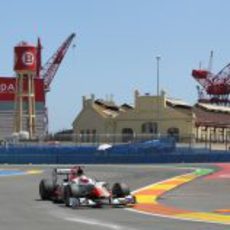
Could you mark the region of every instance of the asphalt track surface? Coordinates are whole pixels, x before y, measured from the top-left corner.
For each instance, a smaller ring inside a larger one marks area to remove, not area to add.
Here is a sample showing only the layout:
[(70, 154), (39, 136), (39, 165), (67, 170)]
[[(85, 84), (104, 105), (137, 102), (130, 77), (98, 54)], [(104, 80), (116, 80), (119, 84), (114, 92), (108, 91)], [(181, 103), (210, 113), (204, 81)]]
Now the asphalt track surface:
[[(63, 230), (74, 230), (78, 229), (85, 230), (101, 230), (105, 229), (126, 230), (151, 230), (201, 230), (205, 229), (214, 230), (223, 230), (230, 229), (230, 225), (177, 219), (141, 213), (120, 208), (84, 208), (77, 210), (70, 209), (61, 204), (57, 204), (47, 201), (41, 201), (38, 192), (38, 185), (41, 179), (49, 173), (51, 166), (8, 166), (0, 165), (0, 172), (6, 170), (21, 170), (23, 171), (44, 169), (44, 173), (32, 174), (21, 174), (16, 172), (17, 175), (0, 173), (0, 230)], [(212, 212), (215, 210), (230, 209), (230, 202), (229, 195), (230, 187), (229, 178), (225, 177), (220, 179), (216, 178), (205, 178), (201, 177), (194, 180), (166, 193), (159, 199), (164, 205), (197, 211)], [(128, 183), (132, 190), (136, 190), (147, 185), (155, 183), (183, 174), (189, 173), (193, 170), (188, 169), (186, 165), (120, 165), (90, 165), (85, 167), (86, 174), (113, 183), (118, 181), (122, 181)], [(216, 166), (208, 165), (192, 165), (195, 167), (216, 168)]]

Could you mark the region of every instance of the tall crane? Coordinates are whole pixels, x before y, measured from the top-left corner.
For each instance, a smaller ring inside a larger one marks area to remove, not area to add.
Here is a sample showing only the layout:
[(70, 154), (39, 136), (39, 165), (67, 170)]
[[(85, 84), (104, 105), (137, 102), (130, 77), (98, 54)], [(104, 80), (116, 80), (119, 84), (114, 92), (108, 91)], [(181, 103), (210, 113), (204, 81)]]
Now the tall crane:
[(202, 88), (201, 89), (198, 85), (198, 91), (199, 97), (198, 102), (208, 103), (222, 105), (230, 105), (230, 101), (229, 97), (230, 91), (230, 63), (226, 65), (223, 69), (216, 74), (212, 73), (210, 68), (212, 64), (213, 52), (211, 52), (209, 64), (209, 69), (196, 69), (192, 70), (192, 75), (195, 80), (200, 84)]
[[(60, 65), (74, 38), (76, 36), (74, 32), (67, 37), (67, 38), (61, 45), (57, 50), (48, 60), (42, 67), (41, 64), (41, 50), (42, 48), (40, 40), (38, 38), (37, 49), (37, 76), (39, 79), (41, 77), (44, 81), (44, 92), (46, 93), (50, 91), (50, 86)], [(45, 109), (45, 132), (48, 133), (48, 110), (46, 106)]]
[(48, 60), (44, 65), (44, 66), (41, 67), (41, 49), (40, 38), (38, 41), (38, 46), (37, 44), (38, 50), (38, 54), (39, 58), (38, 59), (37, 74), (38, 78), (40, 76), (44, 79), (44, 83), (45, 91), (46, 92), (50, 91), (50, 86), (59, 67), (63, 59), (75, 36), (76, 36), (75, 33), (72, 33), (62, 44), (58, 49)]

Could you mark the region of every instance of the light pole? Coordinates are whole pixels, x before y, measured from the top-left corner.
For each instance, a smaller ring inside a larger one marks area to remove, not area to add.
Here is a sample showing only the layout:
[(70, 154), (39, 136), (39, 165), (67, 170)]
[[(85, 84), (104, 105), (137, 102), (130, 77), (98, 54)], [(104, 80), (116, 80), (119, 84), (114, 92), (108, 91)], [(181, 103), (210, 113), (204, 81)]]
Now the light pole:
[(157, 66), (157, 95), (159, 98), (159, 86), (160, 88), (159, 83), (159, 66), (161, 57), (160, 56), (156, 56)]
[(159, 70), (160, 58), (162, 58), (158, 55), (159, 56), (156, 56), (157, 72), (157, 135), (159, 135), (159, 127), (160, 113), (160, 109), (159, 94), (159, 86), (160, 88), (159, 83)]

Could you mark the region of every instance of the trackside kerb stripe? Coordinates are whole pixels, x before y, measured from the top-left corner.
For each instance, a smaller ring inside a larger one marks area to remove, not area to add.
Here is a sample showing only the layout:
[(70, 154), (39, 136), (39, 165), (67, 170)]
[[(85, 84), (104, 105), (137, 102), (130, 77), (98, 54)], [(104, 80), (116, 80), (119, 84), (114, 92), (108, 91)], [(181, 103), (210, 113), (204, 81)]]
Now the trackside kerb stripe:
[(0, 176), (10, 176), (21, 175), (25, 175), (26, 173), (22, 171), (16, 170), (0, 170)]
[(130, 210), (139, 212), (156, 216), (166, 217), (175, 219), (186, 220), (210, 223), (225, 224), (230, 225), (230, 216), (215, 213), (207, 212), (196, 212), (167, 206), (158, 202), (159, 198), (165, 193), (197, 178), (203, 176), (205, 176), (214, 172), (214, 169), (198, 168), (193, 172), (171, 178), (139, 189), (133, 192), (137, 199), (137, 205)]
[(43, 172), (42, 170), (30, 170), (26, 171), (16, 170), (6, 170), (0, 169), (0, 177), (14, 176), (25, 175), (35, 174), (39, 174)]

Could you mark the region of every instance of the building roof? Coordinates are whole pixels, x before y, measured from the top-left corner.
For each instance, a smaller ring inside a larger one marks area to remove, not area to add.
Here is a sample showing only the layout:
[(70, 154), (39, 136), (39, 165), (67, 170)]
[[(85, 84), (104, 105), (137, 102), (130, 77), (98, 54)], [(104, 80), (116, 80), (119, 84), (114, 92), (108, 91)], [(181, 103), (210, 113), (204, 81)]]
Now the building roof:
[(94, 101), (94, 103), (100, 106), (109, 110), (118, 111), (119, 111), (119, 106), (118, 106), (112, 101), (105, 101), (101, 99), (98, 99)]
[(108, 104), (101, 100), (95, 100), (93, 104), (93, 108), (102, 116), (105, 118), (114, 118), (119, 115), (120, 111), (119, 112), (119, 107), (118, 107), (114, 105)]
[[(213, 105), (202, 103), (198, 103), (193, 106), (182, 100), (173, 98), (166, 98), (166, 104), (171, 107), (171, 108), (185, 111), (185, 110), (190, 112), (194, 114), (196, 126), (215, 127), (230, 127), (230, 108), (228, 107)], [(97, 100), (92, 99), (93, 104), (93, 109), (104, 118), (109, 118), (113, 119), (122, 113), (126, 113), (128, 111), (136, 109), (128, 104), (123, 104), (120, 106), (116, 105), (113, 101), (107, 101), (100, 99), (95, 99)]]
[(208, 111), (221, 112), (223, 112), (230, 113), (230, 107), (215, 105), (204, 103), (198, 103), (197, 105), (202, 108)]
[(105, 101), (101, 99), (96, 99), (93, 104), (93, 108), (101, 115), (106, 118), (114, 118), (118, 116), (121, 112), (127, 112), (125, 111), (130, 110), (134, 108), (128, 104), (123, 104), (120, 106), (116, 105), (113, 101)]
[(129, 109), (134, 109), (133, 106), (130, 105), (126, 103), (125, 103), (121, 105), (120, 108), (128, 110)]
[(186, 108), (190, 109), (193, 107), (190, 105), (186, 102), (179, 99), (170, 98), (166, 98), (166, 101), (167, 105), (174, 107)]
[(195, 113), (196, 117), (196, 124), (197, 126), (216, 127), (230, 127), (230, 115), (228, 111), (228, 108), (222, 108), (222, 110), (217, 109), (216, 106), (208, 105), (204, 105), (200, 103), (199, 103), (194, 106), (193, 111)]

